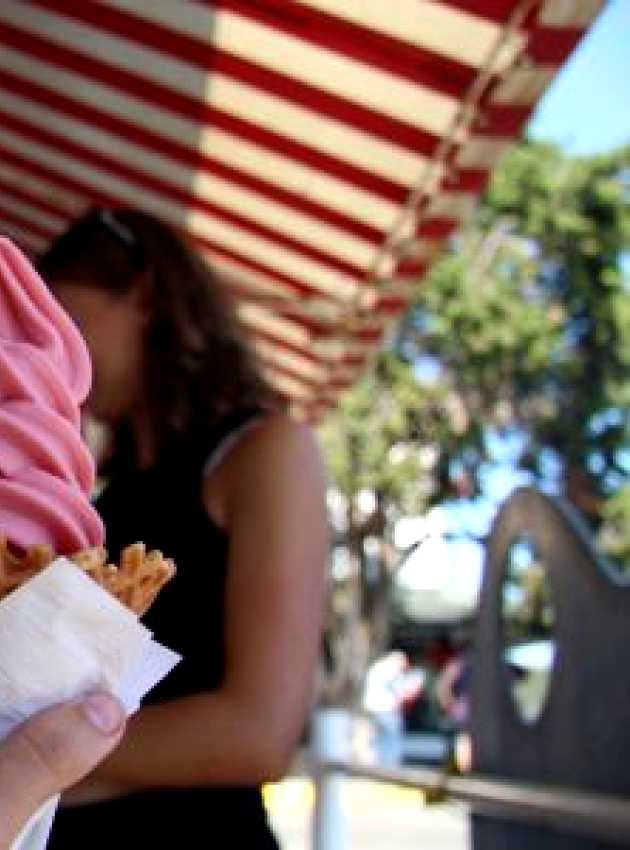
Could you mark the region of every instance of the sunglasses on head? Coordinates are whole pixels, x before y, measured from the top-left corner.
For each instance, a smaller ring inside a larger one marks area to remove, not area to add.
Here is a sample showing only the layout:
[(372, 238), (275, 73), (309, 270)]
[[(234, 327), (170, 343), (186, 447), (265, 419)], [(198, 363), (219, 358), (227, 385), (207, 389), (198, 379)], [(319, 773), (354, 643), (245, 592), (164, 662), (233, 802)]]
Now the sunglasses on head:
[(118, 220), (113, 212), (105, 209), (96, 211), (96, 215), (100, 223), (113, 235), (127, 246), (132, 247), (137, 244), (137, 239), (129, 228)]

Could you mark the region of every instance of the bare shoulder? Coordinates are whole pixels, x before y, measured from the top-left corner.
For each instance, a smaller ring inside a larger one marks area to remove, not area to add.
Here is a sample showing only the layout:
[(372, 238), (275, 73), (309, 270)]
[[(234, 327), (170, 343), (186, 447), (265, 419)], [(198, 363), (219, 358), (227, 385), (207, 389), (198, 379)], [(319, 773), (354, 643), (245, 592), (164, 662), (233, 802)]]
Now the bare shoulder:
[(258, 423), (235, 447), (227, 463), (225, 472), (232, 487), (238, 488), (241, 482), (250, 488), (254, 480), (263, 490), (266, 483), (278, 487), (299, 487), (301, 480), (312, 485), (323, 477), (323, 463), (315, 435), (309, 426), (295, 421), (286, 415), (273, 413)]
[(280, 413), (273, 413), (261, 419), (235, 448), (233, 458), (236, 463), (239, 459), (246, 462), (256, 459), (263, 461), (270, 457), (277, 459), (277, 454), (289, 459), (294, 456), (303, 458), (309, 455), (315, 458), (320, 454), (316, 439), (311, 428), (305, 424), (299, 423), (288, 416)]
[(324, 466), (316, 438), (310, 426), (295, 421), (288, 416), (280, 413), (274, 413), (266, 416), (249, 429), (231, 449), (217, 471), (204, 482), (204, 500), (208, 509), (217, 521), (224, 523), (230, 511), (229, 503), (235, 499), (240, 504), (256, 495), (259, 499), (266, 493), (273, 494), (274, 498), (283, 493), (295, 492), (307, 488), (321, 492), (324, 487)]

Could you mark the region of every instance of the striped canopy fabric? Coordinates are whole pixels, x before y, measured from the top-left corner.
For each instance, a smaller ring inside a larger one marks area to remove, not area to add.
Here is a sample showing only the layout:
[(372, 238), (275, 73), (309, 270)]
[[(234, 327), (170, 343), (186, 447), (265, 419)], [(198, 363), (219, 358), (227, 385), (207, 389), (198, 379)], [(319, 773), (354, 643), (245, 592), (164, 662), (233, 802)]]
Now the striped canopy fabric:
[(140, 207), (187, 231), (234, 291), (241, 318), (273, 383), (290, 399), (296, 414), (317, 421), (368, 365), (448, 235), (469, 214), (499, 157), (523, 126), (538, 99), (601, 8), (600, 0), (217, 0), (0, 0), (0, 229), (34, 255), (93, 203)]

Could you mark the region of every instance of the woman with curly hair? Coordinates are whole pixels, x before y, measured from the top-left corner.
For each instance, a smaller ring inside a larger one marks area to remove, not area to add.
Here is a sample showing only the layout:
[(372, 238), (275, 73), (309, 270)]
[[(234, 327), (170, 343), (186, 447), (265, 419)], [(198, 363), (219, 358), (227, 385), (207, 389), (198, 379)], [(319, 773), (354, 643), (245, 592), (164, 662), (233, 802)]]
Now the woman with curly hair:
[(183, 654), (183, 662), (152, 692), (145, 705), (129, 722), (121, 746), (69, 795), (55, 822), (50, 848), (116, 847), (179, 848), (189, 835), (197, 847), (228, 835), (230, 846), (252, 850), (278, 847), (265, 818), (260, 783), (280, 777), (287, 767), (311, 706), (321, 629), (327, 537), (322, 466), (310, 429), (288, 418), (237, 332), (227, 302), (213, 273), (181, 235), (149, 215), (136, 211), (94, 210), (71, 227), (40, 259), (39, 271), (84, 334), (93, 360), (94, 378), (88, 411), (107, 427), (111, 437), (102, 468), (105, 486), (96, 504), (106, 525), (108, 550), (114, 559), (125, 545), (139, 538), (174, 557), (179, 571), (144, 620), (157, 639)]

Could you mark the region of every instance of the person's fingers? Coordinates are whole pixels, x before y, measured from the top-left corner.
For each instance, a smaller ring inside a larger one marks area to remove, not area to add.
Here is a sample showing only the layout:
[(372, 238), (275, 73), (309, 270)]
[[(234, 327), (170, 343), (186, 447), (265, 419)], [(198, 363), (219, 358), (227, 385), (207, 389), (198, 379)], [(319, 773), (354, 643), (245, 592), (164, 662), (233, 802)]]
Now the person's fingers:
[(55, 793), (75, 783), (95, 766), (116, 744), (121, 736), (125, 720), (123, 709), (112, 696), (99, 692), (88, 695), (79, 701), (56, 706), (37, 714), (13, 732), (0, 750), (4, 760), (8, 760), (10, 769), (19, 771), (20, 775), (48, 795)]
[(44, 800), (77, 782), (97, 765), (116, 745), (122, 736), (125, 723), (124, 711), (117, 700), (107, 694), (99, 692), (87, 696), (81, 700), (56, 706), (35, 715), (15, 730), (0, 746), (0, 812), (7, 813), (7, 819), (0, 824), (4, 840), (7, 830), (19, 831), (21, 825)]

